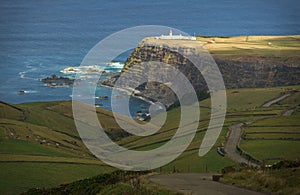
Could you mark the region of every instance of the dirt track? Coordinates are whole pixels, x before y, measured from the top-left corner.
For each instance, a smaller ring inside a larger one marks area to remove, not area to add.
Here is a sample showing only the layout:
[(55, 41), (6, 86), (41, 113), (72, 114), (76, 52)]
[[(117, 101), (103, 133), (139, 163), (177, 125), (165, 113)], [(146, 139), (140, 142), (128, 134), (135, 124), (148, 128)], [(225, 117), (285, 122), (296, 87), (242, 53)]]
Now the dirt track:
[(225, 184), (211, 180), (213, 174), (183, 173), (178, 173), (176, 174), (165, 174), (150, 176), (149, 180), (153, 182), (185, 194), (204, 194), (211, 195), (209, 194), (218, 195), (227, 195), (225, 194), (232, 195), (261, 195), (264, 193), (257, 192), (242, 188)]

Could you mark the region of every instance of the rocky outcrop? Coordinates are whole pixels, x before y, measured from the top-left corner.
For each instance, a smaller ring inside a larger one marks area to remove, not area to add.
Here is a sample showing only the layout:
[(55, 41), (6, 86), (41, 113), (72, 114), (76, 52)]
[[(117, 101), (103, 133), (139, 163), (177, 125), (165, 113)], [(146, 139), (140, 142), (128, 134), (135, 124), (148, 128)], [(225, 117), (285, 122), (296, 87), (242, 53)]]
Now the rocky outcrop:
[[(289, 57), (289, 58), (269, 56), (240, 56), (238, 57), (217, 55), (219, 56), (213, 56), (222, 74), (226, 88), (264, 87), (269, 87), (300, 84), (300, 57)], [(128, 69), (135, 72), (135, 77), (137, 78), (145, 76), (145, 71), (148, 77), (151, 74), (167, 72), (166, 67), (162, 66), (155, 66), (155, 73), (147, 71), (143, 66), (143, 63), (153, 61), (162, 62), (171, 65), (182, 72), (190, 82), (196, 90), (202, 90), (206, 88), (206, 83), (198, 70), (190, 61), (179, 53), (187, 54), (195, 52), (195, 48), (184, 45), (160, 44), (149, 44), (144, 39), (140, 44), (131, 54), (128, 58), (121, 72), (121, 75), (125, 73)], [(166, 105), (170, 105), (177, 100), (177, 97), (167, 85), (163, 85), (155, 82), (150, 82), (138, 87), (136, 94), (149, 98), (153, 100), (158, 100)], [(119, 75), (115, 75), (101, 84), (112, 86), (119, 77)], [(127, 82), (135, 82), (135, 80), (129, 78)], [(123, 86), (127, 86), (125, 82)]]
[(54, 74), (49, 77), (47, 77), (40, 80), (48, 85), (46, 86), (53, 87), (61, 87), (71, 85), (75, 84), (74, 83), (75, 79), (73, 79), (66, 77), (58, 76)]

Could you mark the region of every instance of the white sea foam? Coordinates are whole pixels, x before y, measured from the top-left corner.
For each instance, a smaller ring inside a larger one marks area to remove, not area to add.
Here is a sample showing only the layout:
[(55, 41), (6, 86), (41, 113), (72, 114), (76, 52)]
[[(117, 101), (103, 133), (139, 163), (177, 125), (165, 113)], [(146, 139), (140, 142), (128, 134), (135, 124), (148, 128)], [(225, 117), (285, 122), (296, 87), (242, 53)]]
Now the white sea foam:
[(29, 93), (39, 93), (35, 90), (24, 90), (24, 91), (26, 94)]
[(22, 71), (18, 73), (21, 79), (28, 79), (33, 80), (37, 80), (37, 78), (29, 77), (28, 78), (27, 73), (30, 71)]
[(121, 62), (109, 62), (105, 64), (108, 66), (106, 67), (111, 68), (119, 68), (119, 69), (123, 68), (125, 64)]
[(37, 68), (32, 66), (33, 65), (26, 65), (26, 68), (29, 70), (23, 71), (22, 71), (18, 73), (21, 79), (26, 79), (37, 80), (37, 78), (35, 78), (27, 76), (28, 73), (33, 72), (37, 70)]
[(104, 73), (105, 71), (105, 70), (96, 65), (93, 65), (89, 66), (80, 66), (76, 67), (70, 66), (60, 71), (61, 73), (68, 74), (95, 74)]

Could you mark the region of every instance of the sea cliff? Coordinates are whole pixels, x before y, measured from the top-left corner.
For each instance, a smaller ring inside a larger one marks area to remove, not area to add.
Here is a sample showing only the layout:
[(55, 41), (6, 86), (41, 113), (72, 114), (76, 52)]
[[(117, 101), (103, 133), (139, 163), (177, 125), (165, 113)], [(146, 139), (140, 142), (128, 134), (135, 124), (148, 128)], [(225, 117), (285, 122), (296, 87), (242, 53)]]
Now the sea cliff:
[[(146, 71), (142, 64), (152, 61), (161, 62), (171, 65), (183, 73), (197, 91), (206, 89), (206, 84), (201, 74), (189, 59), (185, 58), (182, 54), (188, 55), (198, 51), (195, 48), (200, 46), (211, 53), (222, 74), (226, 88), (241, 88), (268, 87), (292, 85), (300, 84), (300, 54), (297, 46), (300, 42), (300, 36), (278, 37), (257, 37), (230, 37), (226, 38), (208, 37), (197, 37), (197, 41), (183, 40), (161, 40), (153, 38), (146, 38), (140, 42), (128, 58), (120, 74), (124, 74), (129, 69), (134, 72), (135, 78), (143, 77)], [(136, 91), (136, 94), (164, 104), (168, 106), (178, 99), (168, 86), (154, 82), (149, 82), (138, 87)], [(168, 72), (164, 66), (156, 66), (155, 71), (147, 74), (150, 78), (156, 76), (154, 74)], [(105, 85), (113, 86), (120, 75), (116, 75), (101, 83)], [(135, 80), (129, 78), (127, 82), (135, 82)], [(126, 87), (126, 82), (122, 84)]]

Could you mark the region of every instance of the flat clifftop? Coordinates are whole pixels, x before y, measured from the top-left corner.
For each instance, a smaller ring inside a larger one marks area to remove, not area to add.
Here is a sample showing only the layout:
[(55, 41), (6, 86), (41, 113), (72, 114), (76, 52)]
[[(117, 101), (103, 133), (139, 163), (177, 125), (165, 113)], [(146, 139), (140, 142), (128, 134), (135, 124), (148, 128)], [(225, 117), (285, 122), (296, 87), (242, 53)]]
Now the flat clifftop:
[[(216, 55), (249, 55), (275, 57), (291, 57), (300, 56), (300, 35), (296, 35), (292, 36), (245, 36), (222, 38), (207, 38), (199, 37), (196, 39), (205, 42), (205, 47), (211, 54)], [(206, 40), (211, 39), (215, 41), (215, 44), (207, 44)]]
[(240, 56), (249, 55), (275, 57), (300, 57), (300, 35), (292, 35), (288, 36), (240, 36), (226, 37), (204, 36), (196, 36), (196, 40), (183, 40), (157, 39), (153, 37), (148, 37), (144, 39), (140, 42), (139, 47), (143, 46), (152, 45), (162, 45), (170, 47), (194, 48), (198, 48), (202, 47), (208, 51), (213, 55), (223, 55), (223, 57), (230, 56)]
[(144, 39), (139, 43), (138, 47), (140, 47), (152, 45), (158, 45), (170, 47), (174, 47), (189, 48), (200, 48), (203, 46), (203, 42), (199, 40), (186, 40), (168, 39), (157, 39), (154, 37), (148, 37)]

